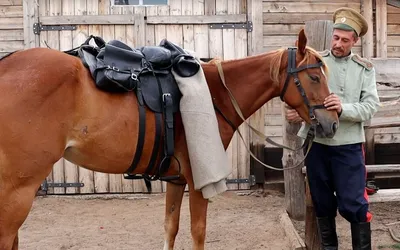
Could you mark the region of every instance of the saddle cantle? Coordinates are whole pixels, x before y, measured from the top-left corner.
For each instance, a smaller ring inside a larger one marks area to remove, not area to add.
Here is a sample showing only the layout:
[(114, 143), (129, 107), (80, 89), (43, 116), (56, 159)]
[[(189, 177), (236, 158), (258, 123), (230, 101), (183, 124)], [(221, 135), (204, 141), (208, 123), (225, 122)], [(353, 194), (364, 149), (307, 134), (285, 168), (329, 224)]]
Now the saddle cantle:
[[(117, 93), (132, 92), (136, 93), (139, 105), (139, 135), (135, 154), (133, 162), (127, 171), (127, 179), (145, 178), (152, 180), (158, 179), (165, 180), (178, 179), (179, 176), (166, 177), (162, 175), (168, 170), (171, 160), (174, 155), (174, 123), (173, 114), (179, 111), (179, 103), (182, 96), (171, 70), (183, 77), (190, 77), (197, 73), (200, 68), (200, 63), (191, 55), (175, 44), (165, 39), (162, 40), (159, 46), (145, 46), (137, 48), (133, 48), (118, 40), (112, 40), (107, 43), (100, 37), (91, 35), (81, 46), (65, 52), (71, 55), (79, 57), (90, 72), (94, 80), (96, 87), (104, 91)], [(144, 141), (146, 116), (145, 105), (154, 112), (156, 120), (156, 128), (155, 141), (151, 158), (145, 174), (139, 176), (130, 174), (136, 167), (141, 157)], [(159, 153), (162, 134), (162, 122), (164, 126), (164, 156), (154, 176), (150, 177), (150, 173), (153, 173), (157, 157)], [(92, 38), (97, 46), (90, 45)]]

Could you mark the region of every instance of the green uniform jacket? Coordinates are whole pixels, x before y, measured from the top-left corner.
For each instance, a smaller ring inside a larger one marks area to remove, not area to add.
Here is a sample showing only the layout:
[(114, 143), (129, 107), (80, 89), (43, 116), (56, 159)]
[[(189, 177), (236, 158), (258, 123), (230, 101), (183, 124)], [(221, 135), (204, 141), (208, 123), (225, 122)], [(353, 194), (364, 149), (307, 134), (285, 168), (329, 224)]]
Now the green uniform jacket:
[[(342, 112), (340, 117), (338, 130), (333, 138), (320, 138), (316, 137), (313, 141), (327, 145), (341, 145), (365, 142), (364, 127), (364, 122), (372, 118), (377, 111), (379, 106), (379, 95), (378, 97), (375, 75), (375, 70), (372, 63), (360, 57), (352, 52), (349, 56), (342, 58), (337, 58), (328, 50), (321, 52), (329, 71), (328, 80), (328, 84), (331, 92), (336, 94), (340, 99), (342, 103)], [(309, 126), (304, 123), (298, 134), (298, 135), (305, 139)]]

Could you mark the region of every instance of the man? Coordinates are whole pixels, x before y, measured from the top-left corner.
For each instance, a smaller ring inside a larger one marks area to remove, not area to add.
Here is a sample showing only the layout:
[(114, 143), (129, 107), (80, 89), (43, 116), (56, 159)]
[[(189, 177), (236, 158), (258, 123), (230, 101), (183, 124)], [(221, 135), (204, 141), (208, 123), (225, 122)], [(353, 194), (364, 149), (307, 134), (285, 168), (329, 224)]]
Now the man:
[[(370, 62), (353, 53), (352, 48), (367, 31), (368, 27), (366, 20), (357, 12), (349, 8), (340, 8), (334, 12), (333, 17), (334, 26), (331, 49), (321, 53), (329, 69), (328, 83), (332, 94), (326, 98), (324, 103), (328, 110), (336, 110), (340, 119), (338, 131), (333, 138), (315, 138), (305, 162), (310, 189), (316, 213), (319, 232), (323, 249), (338, 249), (338, 241), (336, 231), (335, 218), (338, 212), (351, 224), (352, 244), (354, 249), (371, 249), (371, 234), (370, 223), (372, 216), (369, 210), (368, 197), (365, 191), (366, 171), (365, 167), (363, 142), (365, 142), (363, 123), (373, 117), (379, 107), (379, 99), (376, 86), (375, 70)], [(294, 122), (302, 121), (295, 110), (287, 110), (287, 120)], [(299, 136), (305, 138), (309, 126), (304, 124), (299, 132)]]

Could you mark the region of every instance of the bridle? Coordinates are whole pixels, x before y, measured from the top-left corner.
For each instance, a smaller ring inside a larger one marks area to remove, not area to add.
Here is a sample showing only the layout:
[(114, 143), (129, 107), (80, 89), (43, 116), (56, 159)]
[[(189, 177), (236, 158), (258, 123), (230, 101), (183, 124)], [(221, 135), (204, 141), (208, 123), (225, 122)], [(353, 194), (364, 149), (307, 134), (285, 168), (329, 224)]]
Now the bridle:
[(287, 76), (282, 90), (280, 96), (281, 101), (284, 101), (284, 96), (286, 92), (287, 88), (289, 84), (290, 77), (294, 77), (294, 82), (302, 97), (304, 102), (307, 106), (312, 124), (318, 124), (318, 121), (314, 113), (314, 109), (325, 109), (325, 105), (317, 105), (311, 106), (309, 101), (298, 77), (297, 73), (303, 70), (313, 68), (319, 68), (324, 65), (322, 61), (320, 61), (316, 64), (304, 65), (297, 68), (296, 65), (296, 53), (297, 47), (289, 47), (288, 50), (288, 59)]
[(293, 167), (285, 168), (277, 168), (267, 165), (259, 160), (251, 151), (246, 144), (244, 139), (237, 127), (227, 118), (217, 106), (213, 103), (215, 109), (233, 129), (233, 130), (237, 132), (243, 141), (246, 148), (250, 155), (263, 166), (275, 170), (287, 170), (299, 167), (305, 159), (310, 149), (315, 136), (316, 127), (319, 123), (314, 113), (314, 110), (319, 109), (325, 109), (325, 105), (315, 105), (311, 106), (304, 89), (302, 86), (297, 73), (306, 69), (314, 68), (318, 68), (324, 65), (322, 60), (315, 64), (305, 65), (296, 68), (296, 47), (288, 47), (288, 59), (287, 76), (282, 90), (280, 94), (280, 99), (284, 102), (284, 96), (290, 82), (290, 78), (294, 77), (294, 82), (302, 97), (304, 102), (307, 106), (309, 112), (309, 116), (311, 120), (311, 125), (307, 135), (306, 139), (301, 147), (294, 149), (275, 142), (253, 127), (246, 121), (232, 93), (226, 85), (222, 67), (220, 63), (216, 64), (223, 85), (228, 92), (234, 108), (239, 116), (248, 127), (267, 142), (278, 147), (293, 151), (303, 150), (306, 146), (307, 149), (303, 160)]

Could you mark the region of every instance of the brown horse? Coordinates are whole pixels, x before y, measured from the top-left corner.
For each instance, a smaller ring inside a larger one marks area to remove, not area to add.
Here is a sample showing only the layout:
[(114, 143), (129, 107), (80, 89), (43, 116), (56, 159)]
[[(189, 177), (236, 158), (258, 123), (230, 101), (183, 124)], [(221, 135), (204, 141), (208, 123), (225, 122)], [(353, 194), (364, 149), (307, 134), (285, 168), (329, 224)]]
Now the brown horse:
[[(66, 54), (59, 51), (45, 48), (35, 48), (17, 52), (0, 60), (0, 250), (18, 249), (18, 230), (27, 217), (39, 186), (52, 170), (52, 165), (62, 157), (78, 165), (94, 171), (121, 174), (128, 170), (134, 154), (138, 130), (138, 108), (136, 95), (132, 93), (113, 94), (97, 89), (91, 75), (78, 58)], [(309, 110), (314, 105), (321, 105), (325, 97), (330, 95), (325, 74), (326, 68), (318, 64), (321, 58), (315, 51), (306, 46), (307, 38), (302, 30), (298, 38), (295, 65), (298, 69), (298, 82), (288, 77), (287, 86), (284, 88), (288, 64), (288, 50), (283, 49), (241, 59), (221, 62), (227, 86), (233, 94), (246, 119), (271, 99), (284, 93), (283, 97), (286, 103), (297, 110), (303, 119), (309, 123), (319, 121), (317, 133), (321, 136), (333, 136), (339, 121), (336, 113), (325, 109)], [(175, 139), (175, 154), (181, 164), (181, 173), (189, 188), (193, 249), (204, 249), (207, 209), (208, 201), (194, 187), (182, 123), (178, 115)], [(217, 113), (220, 135), (226, 149), (235, 131), (229, 123), (228, 119), (236, 128), (243, 122), (235, 111), (227, 92), (222, 83), (215, 63), (206, 63), (202, 65), (215, 104), (226, 118)], [(185, 186), (168, 183), (166, 196), (165, 233), (165, 242), (164, 249), (173, 249), (175, 238), (178, 231), (181, 204)], [(147, 110), (145, 143), (141, 160), (134, 173), (144, 173), (151, 155), (154, 138), (154, 116)], [(178, 166), (173, 162), (167, 174), (177, 174)], [(301, 95), (295, 83), (304, 89), (305, 95)], [(318, 65), (311, 68), (305, 65)]]

